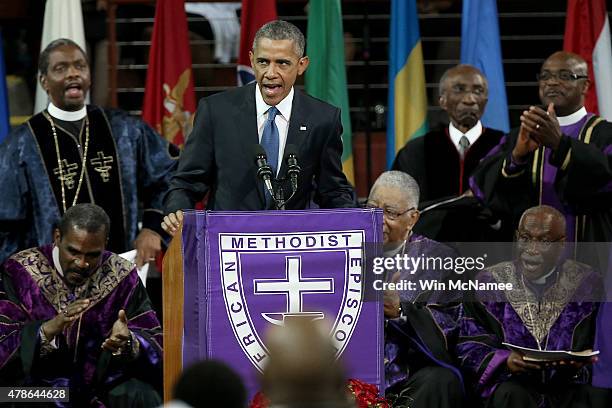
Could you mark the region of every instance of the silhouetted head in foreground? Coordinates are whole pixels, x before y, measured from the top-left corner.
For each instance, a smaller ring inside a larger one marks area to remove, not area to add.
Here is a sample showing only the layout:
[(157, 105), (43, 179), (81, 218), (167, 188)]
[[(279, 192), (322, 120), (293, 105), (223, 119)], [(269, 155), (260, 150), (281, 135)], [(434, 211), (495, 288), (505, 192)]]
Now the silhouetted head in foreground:
[(324, 329), (323, 325), (305, 318), (298, 319), (286, 323), (284, 327), (276, 327), (269, 333), (267, 343), (270, 355), (268, 363), (263, 374), (262, 387), (265, 394), (270, 401), (271, 407), (280, 406), (291, 408), (306, 407), (312, 408), (335, 407), (350, 407), (348, 397), (345, 377), (336, 357), (334, 348), (329, 337), (329, 331)]
[(246, 390), (240, 377), (233, 370), (223, 363), (212, 360), (207, 360), (196, 363), (185, 370), (182, 374), (174, 388), (174, 399), (182, 401), (194, 408), (222, 407), (227, 408), (245, 408), (247, 403)]

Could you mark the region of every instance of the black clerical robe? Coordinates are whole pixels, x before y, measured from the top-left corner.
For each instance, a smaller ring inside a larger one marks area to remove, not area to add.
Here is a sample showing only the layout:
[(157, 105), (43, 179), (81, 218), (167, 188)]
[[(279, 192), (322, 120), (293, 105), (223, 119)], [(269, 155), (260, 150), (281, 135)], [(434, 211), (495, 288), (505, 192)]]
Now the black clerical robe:
[(541, 147), (528, 157), (524, 164), (517, 166), (511, 165), (511, 153), (516, 143), (518, 133), (517, 129), (501, 141), (500, 145), (484, 160), (474, 173), (470, 183), (475, 196), (500, 216), (508, 219), (510, 223), (517, 225), (521, 215), (527, 208), (541, 204), (552, 205), (565, 214), (568, 227), (568, 239), (579, 242), (612, 242), (612, 124), (589, 113), (584, 119), (584, 123), (579, 126), (570, 126), (562, 127), (563, 136), (558, 150), (552, 153), (550, 149)]
[(129, 250), (139, 230), (137, 222), (142, 221), (142, 227), (161, 233), (161, 203), (177, 161), (171, 154), (177, 153), (176, 149), (146, 124), (119, 110), (107, 110), (88, 104), (89, 133), (82, 122), (75, 137), (73, 133), (74, 129), (65, 129), (63, 121), (53, 120), (56, 136), (54, 137), (49, 115), (47, 111), (35, 115), (22, 125), (14, 129), (0, 148), (0, 251), (0, 263), (18, 250), (46, 244), (52, 240), (53, 228), (66, 209), (76, 203), (94, 203), (102, 207), (111, 217), (111, 228), (108, 249), (118, 252)]
[[(411, 140), (399, 151), (392, 167), (395, 170), (406, 172), (416, 180), (420, 188), (420, 198), (419, 209), (423, 211), (421, 218), (414, 228), (415, 232), (440, 242), (479, 241), (501, 241), (499, 227), (496, 223), (476, 200), (468, 198), (457, 199), (469, 189), (469, 177), (482, 159), (498, 144), (503, 136), (502, 132), (484, 127), (481, 136), (469, 147), (462, 160), (450, 136), (448, 128), (431, 131), (422, 137)], [(452, 201), (434, 209), (429, 206), (450, 199)]]

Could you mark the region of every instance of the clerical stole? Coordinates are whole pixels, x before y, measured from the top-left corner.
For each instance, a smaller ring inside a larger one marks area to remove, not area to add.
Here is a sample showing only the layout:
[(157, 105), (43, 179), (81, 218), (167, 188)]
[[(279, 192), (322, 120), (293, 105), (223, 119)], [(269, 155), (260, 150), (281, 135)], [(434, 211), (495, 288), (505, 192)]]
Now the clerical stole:
[[(542, 146), (534, 152), (534, 159), (531, 171), (532, 182), (539, 192), (539, 203), (552, 206), (562, 212), (565, 216), (567, 228), (567, 236), (572, 241), (584, 241), (585, 216), (575, 216), (575, 210), (568, 204), (564, 204), (561, 200), (557, 192), (556, 182), (557, 178), (558, 168), (550, 163), (551, 149)], [(594, 115), (588, 114), (575, 124), (560, 127), (563, 134), (583, 142), (589, 144), (594, 127), (598, 124), (601, 119)], [(569, 152), (560, 168), (563, 172), (568, 165), (570, 157)]]
[(108, 120), (100, 108), (88, 105), (86, 118), (83, 122), (78, 138), (59, 125), (46, 111), (41, 115), (35, 115), (27, 122), (37, 143), (38, 150), (46, 169), (47, 175), (61, 215), (72, 205), (80, 203), (93, 203), (102, 207), (111, 218), (111, 228), (108, 249), (115, 252), (120, 252), (127, 246), (125, 240), (125, 227), (126, 223), (122, 184), (117, 149)]

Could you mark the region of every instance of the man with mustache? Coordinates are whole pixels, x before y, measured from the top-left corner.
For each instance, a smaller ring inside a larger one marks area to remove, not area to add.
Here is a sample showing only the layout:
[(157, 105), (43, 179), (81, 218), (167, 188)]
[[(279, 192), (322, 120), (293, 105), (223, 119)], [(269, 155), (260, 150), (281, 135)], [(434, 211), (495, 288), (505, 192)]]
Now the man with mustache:
[[(567, 225), (567, 236), (569, 241), (608, 243), (612, 241), (612, 124), (585, 109), (584, 104), (587, 91), (591, 85), (588, 75), (588, 66), (583, 58), (573, 53), (559, 51), (548, 57), (542, 66), (538, 76), (539, 92), (542, 107), (532, 106), (521, 115), (521, 125), (519, 130), (512, 133), (502, 142), (496, 153), (485, 159), (476, 171), (471, 181), (473, 193), (499, 216), (515, 223), (521, 211), (538, 203), (550, 205), (564, 214)], [(601, 352), (601, 362), (594, 370), (594, 384), (612, 389), (612, 339), (609, 335), (612, 318), (612, 303), (602, 303), (598, 321), (597, 345)], [(609, 249), (600, 244), (579, 246), (578, 258), (587, 260), (607, 275), (608, 290), (612, 289), (609, 282), (612, 278), (612, 260), (609, 256)]]
[(338, 108), (304, 94), (293, 87), (297, 79), (309, 66), (309, 58), (305, 54), (305, 36), (292, 24), (281, 20), (270, 22), (261, 27), (255, 36), (250, 58), (256, 82), (201, 99), (196, 113), (193, 130), (181, 155), (177, 172), (172, 179), (169, 194), (164, 198), (165, 214), (163, 227), (173, 235), (182, 220), (182, 209), (191, 209), (209, 192), (207, 207), (213, 210), (260, 210), (276, 208), (257, 176), (258, 170), (253, 147), (259, 143), (265, 150), (274, 178), (283, 179), (284, 200), (288, 199), (292, 191), (287, 174), (288, 165), (284, 159), (287, 146), (294, 145), (301, 170), (295, 195), (286, 203), (286, 209), (304, 209), (310, 207), (312, 201), (322, 208), (354, 207), (353, 191), (342, 171), (342, 125)]
[(158, 390), (161, 383), (162, 335), (160, 325), (134, 265), (115, 254), (105, 250), (110, 230), (110, 219), (101, 207), (91, 204), (77, 204), (67, 210), (54, 232), (54, 243), (22, 251), (10, 257), (4, 264), (0, 276), (0, 385), (5, 386), (26, 386), (69, 387), (71, 407), (101, 406), (158, 406), (161, 402)]
[(521, 114), (521, 127), (505, 138), (496, 150), (481, 163), (470, 182), (474, 194), (498, 215), (509, 219), (511, 224), (515, 225), (522, 212), (536, 204), (547, 204), (559, 210), (565, 215), (568, 231), (568, 240), (579, 242), (612, 242), (612, 124), (592, 113), (587, 112), (584, 106), (586, 92), (591, 85), (586, 61), (576, 54), (560, 51), (547, 58), (538, 74), (539, 94), (542, 106), (532, 106)]
[(565, 257), (566, 226), (563, 214), (548, 205), (527, 209), (522, 216), (516, 235), (518, 255), (514, 261), (497, 264), (478, 274), (476, 280), (485, 283), (512, 283), (512, 289), (504, 291), (479, 291), (474, 298), (466, 297), (462, 305), (457, 350), (458, 358), (476, 395), (485, 399), (485, 406), (490, 408), (583, 407), (609, 407), (607, 391), (590, 385), (592, 363), (596, 363), (596, 358), (577, 360), (559, 360), (543, 363), (526, 360), (523, 354), (508, 349), (502, 343), (540, 350), (563, 350), (582, 351), (594, 348), (594, 329), (601, 287), (601, 278), (592, 268)]
[[(457, 199), (469, 190), (468, 179), (481, 159), (494, 147), (499, 143), (504, 133), (484, 127), (480, 121), (488, 100), (488, 85), (485, 76), (474, 66), (461, 64), (451, 68), (444, 73), (439, 84), (440, 97), (439, 105), (449, 116), (449, 126), (443, 129), (433, 130), (422, 137), (409, 141), (398, 153), (392, 168), (405, 172), (414, 177), (421, 189), (419, 209), (423, 210), (431, 205), (447, 199)], [(480, 209), (472, 205), (474, 200), (463, 199), (458, 203), (445, 207), (429, 214), (425, 211), (420, 222), (415, 227), (416, 232), (440, 241), (464, 241), (483, 240), (493, 232), (486, 222), (481, 221)], [(445, 223), (452, 219), (451, 223)]]
[[(161, 249), (161, 201), (176, 163), (168, 151), (173, 147), (146, 124), (122, 111), (106, 109), (85, 103), (91, 84), (89, 64), (85, 53), (73, 40), (59, 39), (50, 43), (41, 53), (39, 60), (40, 83), (48, 94), (50, 101), (47, 109), (33, 116), (24, 124), (15, 128), (0, 148), (0, 262), (18, 250), (47, 243), (52, 239), (53, 224), (70, 207), (79, 203), (95, 203), (101, 206), (113, 220), (108, 246), (111, 251), (123, 252), (135, 247), (137, 251), (137, 263), (139, 267), (154, 257)], [(145, 209), (139, 218), (139, 203)], [(140, 220), (143, 228), (137, 227)]]

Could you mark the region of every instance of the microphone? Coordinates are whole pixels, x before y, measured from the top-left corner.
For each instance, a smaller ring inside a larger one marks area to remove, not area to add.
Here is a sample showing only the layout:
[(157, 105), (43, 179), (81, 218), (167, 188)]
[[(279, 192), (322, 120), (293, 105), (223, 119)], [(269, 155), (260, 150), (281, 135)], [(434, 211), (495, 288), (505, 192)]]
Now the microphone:
[(295, 146), (290, 144), (285, 147), (285, 154), (287, 166), (287, 173), (290, 178), (292, 193), (294, 193), (297, 191), (298, 183), (298, 177), (301, 171), (301, 167), (298, 165), (297, 154), (297, 150)]
[(257, 177), (261, 179), (264, 183), (266, 189), (272, 198), (274, 199), (274, 193), (271, 181), (273, 174), (271, 166), (267, 162), (267, 156), (265, 151), (263, 147), (259, 144), (255, 144), (253, 149), (255, 158), (255, 162), (257, 167)]

